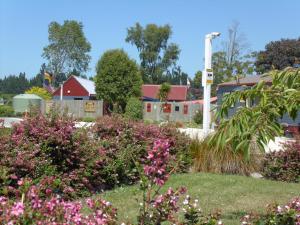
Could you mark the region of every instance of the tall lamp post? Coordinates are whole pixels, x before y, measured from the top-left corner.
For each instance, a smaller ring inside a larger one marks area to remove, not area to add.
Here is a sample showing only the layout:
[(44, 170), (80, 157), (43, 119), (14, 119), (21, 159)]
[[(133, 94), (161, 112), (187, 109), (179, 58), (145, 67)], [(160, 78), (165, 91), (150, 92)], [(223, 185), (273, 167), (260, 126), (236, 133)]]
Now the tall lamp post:
[(202, 74), (202, 85), (204, 89), (204, 94), (203, 115), (203, 129), (205, 137), (209, 133), (211, 120), (210, 115), (210, 106), (211, 90), (211, 86), (213, 82), (213, 72), (211, 63), (212, 59), (212, 39), (216, 38), (216, 37), (220, 36), (220, 32), (213, 32), (211, 33), (206, 35), (205, 38), (205, 66), (204, 70)]

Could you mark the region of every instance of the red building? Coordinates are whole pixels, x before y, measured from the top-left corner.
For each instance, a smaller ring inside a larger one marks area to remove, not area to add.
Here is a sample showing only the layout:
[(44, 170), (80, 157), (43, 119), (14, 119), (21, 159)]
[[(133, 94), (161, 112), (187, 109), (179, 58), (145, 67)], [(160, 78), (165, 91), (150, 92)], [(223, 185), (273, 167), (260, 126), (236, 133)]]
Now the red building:
[[(83, 100), (96, 99), (95, 84), (93, 81), (75, 76), (70, 76), (63, 84), (63, 93), (62, 95), (64, 100)], [(53, 99), (57, 99), (56, 100), (60, 99), (61, 93), (61, 87), (60, 87), (54, 91), (53, 95)]]

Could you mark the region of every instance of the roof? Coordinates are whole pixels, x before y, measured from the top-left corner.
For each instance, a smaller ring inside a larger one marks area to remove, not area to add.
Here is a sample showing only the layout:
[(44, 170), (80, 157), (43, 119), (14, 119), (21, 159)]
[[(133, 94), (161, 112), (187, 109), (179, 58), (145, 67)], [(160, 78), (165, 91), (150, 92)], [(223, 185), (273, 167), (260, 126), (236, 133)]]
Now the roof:
[(42, 100), (42, 98), (37, 95), (33, 94), (21, 94), (14, 96), (13, 99), (37, 99)]
[(96, 93), (95, 89), (95, 85), (94, 81), (93, 81), (79, 77), (73, 75), (72, 77), (73, 77), (85, 88), (88, 93), (89, 91), (89, 95), (95, 95)]
[(243, 78), (240, 78), (239, 81), (235, 80), (227, 82), (222, 83), (217, 86), (235, 86), (248, 85), (252, 85), (256, 84), (261, 80), (263, 80), (268, 83), (271, 83), (272, 81), (271, 77), (269, 76), (251, 75), (252, 76), (247, 76)]
[[(171, 89), (168, 95), (168, 101), (185, 101), (187, 97), (188, 86), (182, 85), (171, 85)], [(144, 99), (151, 99), (155, 100), (158, 99), (158, 95), (160, 87), (160, 85), (158, 85), (146, 84), (142, 86), (142, 95)]]
[[(203, 105), (204, 104), (204, 100), (202, 98), (201, 100), (197, 100), (185, 101), (182, 103), (191, 104), (198, 104)], [(213, 103), (217, 101), (217, 97), (211, 97), (210, 102), (211, 103)]]

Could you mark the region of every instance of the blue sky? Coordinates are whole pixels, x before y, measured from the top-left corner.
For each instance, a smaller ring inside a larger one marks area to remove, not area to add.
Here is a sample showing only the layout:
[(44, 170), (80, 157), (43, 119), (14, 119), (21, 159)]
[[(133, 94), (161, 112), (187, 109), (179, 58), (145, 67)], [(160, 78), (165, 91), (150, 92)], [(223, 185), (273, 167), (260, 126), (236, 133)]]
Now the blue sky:
[(123, 48), (130, 56), (138, 61), (138, 54), (136, 48), (125, 42), (126, 29), (138, 22), (142, 24), (155, 23), (159, 25), (171, 24), (173, 32), (171, 42), (177, 43), (181, 50), (180, 58), (178, 64), (193, 78), (195, 71), (203, 69), (204, 41), (204, 34), (214, 31), (222, 32), (222, 36), (214, 42), (214, 50), (220, 49), (222, 40), (226, 39), (228, 26), (235, 20), (239, 21), (241, 30), (245, 35), (252, 50), (262, 50), (269, 41), (285, 38), (296, 38), (300, 36), (300, 19), (299, 14), (300, 0), (186, 0), (109, 0), (105, 1), (81, 0), (46, 0), (42, 1), (36, 0), (0, 0), (0, 77), (21, 72), (25, 72), (28, 77), (35, 76), (44, 60), (41, 56), (43, 48), (48, 44), (48, 25), (52, 20), (61, 23), (65, 20), (75, 19), (82, 22), (84, 26), (84, 32), (92, 47), (91, 53), (92, 59), (87, 76), (95, 75), (95, 64), (104, 51), (114, 48)]

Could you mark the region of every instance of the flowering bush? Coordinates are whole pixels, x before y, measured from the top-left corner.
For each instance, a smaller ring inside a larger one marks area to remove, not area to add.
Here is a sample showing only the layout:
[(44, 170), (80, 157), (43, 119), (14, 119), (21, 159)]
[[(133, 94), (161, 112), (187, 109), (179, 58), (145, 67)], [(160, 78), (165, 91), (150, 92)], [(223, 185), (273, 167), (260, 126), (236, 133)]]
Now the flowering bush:
[(143, 201), (140, 208), (138, 219), (139, 224), (144, 225), (159, 225), (165, 222), (171, 222), (172, 224), (189, 225), (222, 225), (222, 222), (218, 219), (220, 214), (213, 214), (206, 217), (201, 214), (199, 209), (197, 200), (195, 200), (194, 204), (191, 204), (191, 198), (187, 195), (186, 199), (183, 202), (184, 219), (180, 219), (178, 215), (180, 207), (180, 199), (187, 191), (185, 187), (181, 187), (174, 190), (170, 188), (164, 193), (160, 193), (160, 189), (168, 179), (171, 173), (176, 170), (174, 166), (169, 172), (167, 168), (171, 162), (170, 145), (167, 140), (159, 140), (159, 139), (154, 142), (153, 148), (148, 150), (148, 155), (143, 165), (144, 176), (142, 174), (141, 185), (141, 189), (143, 192)]
[(170, 165), (166, 170), (170, 168), (172, 163), (178, 165), (176, 168), (176, 172), (183, 172), (188, 170), (191, 164), (191, 160), (189, 152), (189, 147), (190, 139), (178, 132), (175, 128), (166, 126), (160, 127), (153, 125), (147, 125), (142, 122), (129, 121), (120, 117), (115, 116), (111, 117), (103, 117), (98, 120), (93, 128), (93, 132), (96, 139), (100, 142), (102, 151), (107, 161), (107, 166), (104, 170), (108, 179), (109, 186), (112, 187), (118, 184), (131, 184), (139, 179), (139, 173), (136, 165), (143, 162), (147, 154), (147, 150), (152, 148), (156, 139), (164, 140), (168, 140), (169, 145), (169, 154), (173, 157)]
[[(68, 224), (107, 224), (112, 225), (116, 224), (116, 209), (112, 208), (110, 203), (100, 199), (86, 199), (85, 203), (78, 201), (71, 202), (63, 200), (60, 196), (54, 194), (53, 190), (48, 188), (45, 190), (39, 185), (33, 185), (30, 180), (22, 179), (18, 181), (18, 190), (22, 194), (13, 201), (4, 196), (0, 196), (0, 224)], [(42, 196), (46, 196), (46, 198), (41, 198)], [(83, 212), (88, 210), (88, 213)]]
[(64, 198), (72, 198), (78, 196), (85, 196), (90, 193), (101, 189), (105, 183), (102, 178), (101, 170), (104, 161), (95, 142), (88, 138), (87, 132), (83, 130), (76, 130), (73, 121), (66, 118), (37, 116), (38, 117), (28, 118), (19, 124), (15, 125), (10, 136), (5, 136), (0, 138), (0, 172), (2, 175), (0, 179), (4, 180), (9, 185), (2, 188), (2, 194), (13, 194), (13, 189), (17, 187), (17, 180), (24, 177), (32, 178), (35, 182), (39, 182), (44, 176), (54, 176), (59, 177), (59, 183), (56, 190), (62, 194)]
[(291, 182), (300, 182), (300, 135), (293, 141), (288, 142), (284, 146), (284, 150), (277, 152), (272, 152), (267, 154), (264, 161), (264, 168), (263, 175), (267, 178), (271, 179), (276, 180)]
[(284, 206), (282, 206), (275, 204), (269, 205), (267, 210), (267, 214), (262, 216), (258, 216), (248, 215), (244, 216), (241, 220), (241, 224), (244, 225), (299, 225), (300, 223), (300, 197), (294, 199)]

